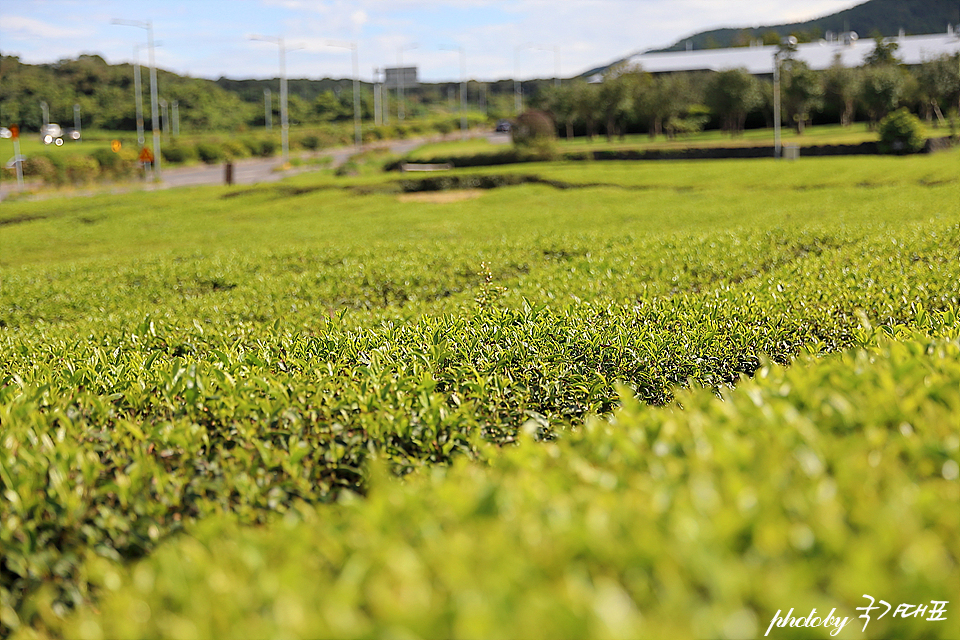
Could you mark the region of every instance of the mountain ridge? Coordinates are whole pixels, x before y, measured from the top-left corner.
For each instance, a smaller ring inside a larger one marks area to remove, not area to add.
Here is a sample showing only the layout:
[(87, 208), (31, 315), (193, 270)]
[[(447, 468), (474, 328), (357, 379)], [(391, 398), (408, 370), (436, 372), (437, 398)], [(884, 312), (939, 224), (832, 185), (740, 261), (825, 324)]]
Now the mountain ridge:
[(721, 48), (747, 45), (752, 41), (773, 33), (780, 37), (792, 35), (804, 35), (810, 40), (821, 38), (829, 31), (836, 33), (851, 31), (857, 32), (860, 37), (872, 37), (878, 33), (883, 36), (895, 36), (902, 29), (906, 35), (914, 35), (945, 32), (948, 26), (960, 23), (960, 3), (955, 0), (869, 0), (851, 8), (807, 21), (752, 27), (725, 27), (699, 32), (683, 38), (669, 47), (653, 50), (649, 52), (684, 51), (690, 46), (695, 49)]

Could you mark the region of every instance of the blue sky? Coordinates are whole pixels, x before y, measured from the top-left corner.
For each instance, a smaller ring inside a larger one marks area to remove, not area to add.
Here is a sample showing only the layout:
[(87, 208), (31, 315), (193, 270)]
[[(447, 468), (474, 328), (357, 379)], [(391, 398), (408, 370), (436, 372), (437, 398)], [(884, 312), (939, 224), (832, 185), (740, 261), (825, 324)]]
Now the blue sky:
[(510, 78), (552, 77), (558, 59), (562, 76), (568, 77), (643, 49), (667, 45), (697, 31), (724, 26), (754, 26), (806, 20), (861, 4), (861, 0), (152, 0), (0, 0), (0, 51), (29, 63), (51, 62), (85, 53), (97, 53), (113, 64), (133, 60), (134, 46), (146, 44), (146, 30), (110, 24), (112, 19), (152, 21), (157, 42), (156, 57), (159, 67), (198, 77), (264, 78), (278, 76), (278, 46), (250, 40), (250, 35), (282, 36), (287, 44), (287, 77), (349, 77), (352, 72), (350, 52), (327, 46), (329, 40), (357, 42), (361, 78), (371, 79), (375, 67), (396, 66), (401, 47), (404, 65), (416, 65), (423, 81), (457, 80), (460, 76), (460, 56), (447, 48), (463, 47), (467, 77), (483, 80)]

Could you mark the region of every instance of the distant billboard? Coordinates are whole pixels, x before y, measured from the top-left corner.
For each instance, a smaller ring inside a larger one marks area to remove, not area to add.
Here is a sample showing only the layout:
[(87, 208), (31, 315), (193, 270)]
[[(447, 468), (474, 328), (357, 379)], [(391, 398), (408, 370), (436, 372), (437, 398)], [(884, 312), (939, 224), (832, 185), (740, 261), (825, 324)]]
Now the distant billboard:
[(401, 77), (402, 79), (402, 85), (405, 89), (418, 86), (418, 77), (417, 66), (412, 67), (390, 68), (384, 68), (385, 77), (384, 86), (388, 89), (398, 89), (401, 85)]

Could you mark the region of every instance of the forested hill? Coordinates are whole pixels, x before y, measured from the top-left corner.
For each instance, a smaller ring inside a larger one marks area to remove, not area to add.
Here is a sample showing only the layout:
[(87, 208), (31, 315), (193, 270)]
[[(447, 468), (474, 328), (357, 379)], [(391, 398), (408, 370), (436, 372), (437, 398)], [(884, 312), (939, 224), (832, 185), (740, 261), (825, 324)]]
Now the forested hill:
[(829, 31), (836, 33), (853, 30), (862, 37), (871, 36), (878, 32), (885, 36), (897, 35), (902, 28), (909, 35), (946, 32), (948, 24), (960, 24), (960, 3), (956, 0), (871, 0), (843, 11), (802, 23), (740, 28), (724, 28), (705, 31), (682, 39), (672, 46), (658, 51), (681, 51), (688, 48), (688, 42), (695, 49), (723, 48), (748, 45), (751, 40), (761, 39), (777, 41), (781, 36), (796, 35), (803, 41), (811, 41), (821, 38)]

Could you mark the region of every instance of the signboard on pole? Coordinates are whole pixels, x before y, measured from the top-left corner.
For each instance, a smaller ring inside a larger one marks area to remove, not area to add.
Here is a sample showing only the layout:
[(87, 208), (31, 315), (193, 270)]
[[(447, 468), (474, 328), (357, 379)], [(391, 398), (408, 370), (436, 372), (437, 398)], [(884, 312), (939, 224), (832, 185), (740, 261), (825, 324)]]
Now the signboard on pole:
[(399, 89), (402, 85), (405, 89), (418, 87), (418, 67), (414, 66), (413, 67), (389, 68), (384, 68), (384, 86), (388, 89)]

